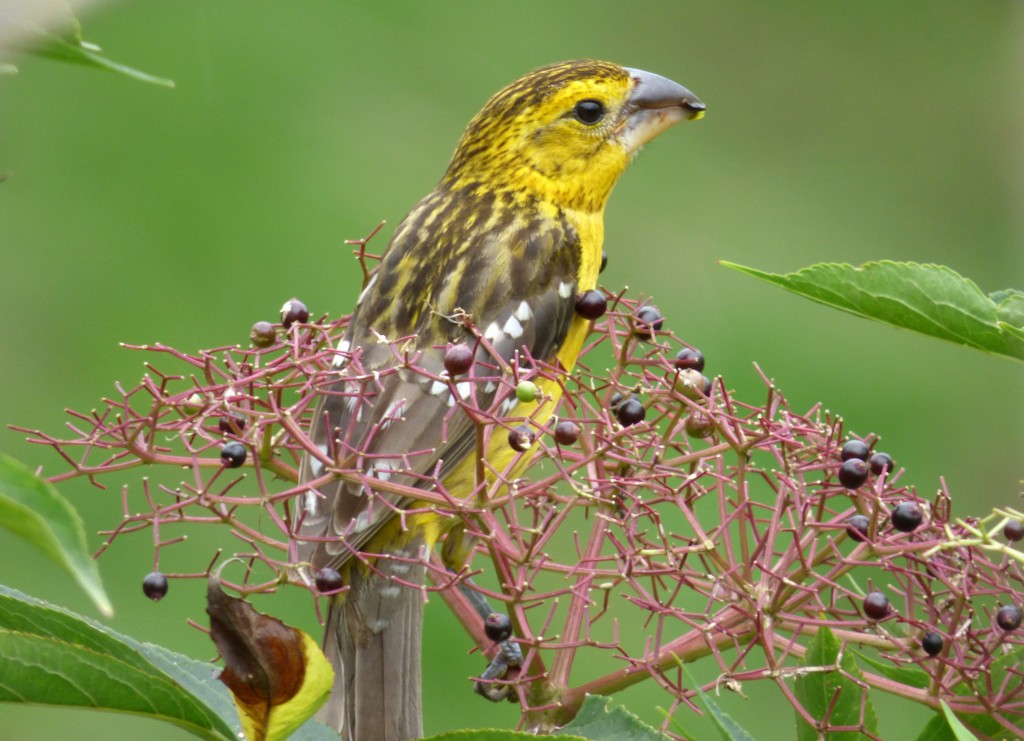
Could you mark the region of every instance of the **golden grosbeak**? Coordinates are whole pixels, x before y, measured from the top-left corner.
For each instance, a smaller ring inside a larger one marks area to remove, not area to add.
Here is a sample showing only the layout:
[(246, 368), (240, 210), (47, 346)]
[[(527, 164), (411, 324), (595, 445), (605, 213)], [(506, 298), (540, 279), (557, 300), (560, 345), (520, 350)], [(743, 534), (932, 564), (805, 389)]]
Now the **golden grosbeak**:
[[(401, 222), (358, 301), (313, 418), (310, 437), (323, 456), (306, 456), (301, 479), (326, 481), (327, 460), (362, 460), (370, 478), (423, 489), (435, 474), (453, 499), (468, 497), (476, 490), (479, 458), (477, 428), (456, 403), (466, 384), (449, 384), (397, 367), (396, 353), (388, 342), (408, 337), (407, 349), (420, 353), (417, 366), (443, 379), (445, 347), (464, 341), (482, 358), (510, 362), (524, 347), (530, 358), (571, 371), (588, 329), (588, 321), (575, 313), (577, 295), (596, 286), (602, 255), (604, 206), (616, 181), (642, 145), (678, 121), (701, 118), (705, 105), (687, 89), (661, 76), (600, 61), (577, 60), (536, 69), (498, 92), (469, 124), (440, 183)], [(320, 716), (350, 741), (388, 741), (421, 736), (420, 687), (422, 593), (406, 585), (424, 582), (424, 561), (439, 538), (462, 520), (412, 496), (380, 492), (341, 475), (309, 492), (299, 517), (302, 557), (314, 569), (337, 568), (349, 589), (331, 601), (324, 646), (337, 674), (331, 698)], [(505, 434), (492, 434), (484, 446), (488, 470), (504, 471), (515, 454)], [(561, 389), (550, 382), (539, 400), (506, 410), (509, 418), (552, 413)], [(475, 388), (476, 403), (486, 410), (495, 396), (495, 383)], [(372, 384), (345, 378), (355, 364), (363, 375), (378, 372)], [(476, 342), (466, 318), (487, 343)]]

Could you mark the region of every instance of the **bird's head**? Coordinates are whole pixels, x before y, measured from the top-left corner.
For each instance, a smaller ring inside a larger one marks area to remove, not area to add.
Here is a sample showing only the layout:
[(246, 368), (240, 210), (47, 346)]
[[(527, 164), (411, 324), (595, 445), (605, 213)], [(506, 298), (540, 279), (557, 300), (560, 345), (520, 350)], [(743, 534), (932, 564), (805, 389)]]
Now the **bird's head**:
[(593, 212), (601, 211), (613, 187), (635, 153), (652, 138), (683, 119), (699, 120), (706, 106), (686, 88), (659, 75), (595, 60), (577, 60), (540, 68), (520, 78), (493, 96), (467, 127), (443, 181), (452, 188), (506, 189), (529, 193), (559, 206)]

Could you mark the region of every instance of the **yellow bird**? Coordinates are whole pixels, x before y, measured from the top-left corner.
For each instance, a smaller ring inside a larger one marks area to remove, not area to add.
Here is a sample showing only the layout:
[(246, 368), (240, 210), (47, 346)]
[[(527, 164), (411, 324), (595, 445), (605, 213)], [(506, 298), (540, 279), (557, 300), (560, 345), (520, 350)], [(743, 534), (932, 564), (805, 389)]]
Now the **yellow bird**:
[[(462, 342), (477, 348), (477, 359), (496, 362), (457, 317), (466, 315), (497, 356), (509, 363), (524, 347), (532, 358), (572, 370), (590, 323), (575, 312), (577, 295), (596, 287), (602, 256), (604, 206), (617, 180), (642, 145), (679, 121), (700, 119), (706, 107), (689, 89), (658, 75), (601, 61), (577, 60), (539, 68), (495, 94), (468, 126), (440, 183), (402, 220), (357, 303), (334, 365), (339, 376), (324, 388), (309, 433), (323, 456), (307, 456), (302, 468), (302, 481), (324, 479), (324, 458), (347, 461), (356, 450), (365, 456), (367, 474), (378, 480), (423, 488), (425, 476), (437, 474), (452, 497), (470, 497), (477, 484), (476, 428), (451, 395), (452, 386), (408, 371), (378, 373), (378, 382), (362, 385), (344, 376), (355, 365), (367, 373), (395, 368), (395, 355), (386, 341), (409, 337), (420, 357), (417, 366), (443, 377), (446, 345)], [(315, 569), (336, 568), (349, 589), (331, 601), (323, 647), (337, 674), (331, 696), (320, 716), (350, 741), (394, 741), (421, 736), (420, 675), (423, 597), (420, 590), (397, 584), (423, 584), (425, 560), (438, 539), (462, 521), (414, 498), (379, 492), (338, 477), (310, 492), (299, 515), (302, 558)], [(515, 455), (506, 435), (494, 434), (485, 448), (488, 467), (502, 472)], [(541, 416), (554, 411), (560, 387), (549, 383), (542, 396)], [(494, 385), (477, 384), (475, 401), (486, 410), (495, 396)], [(537, 401), (507, 409), (508, 418), (537, 415)], [(375, 554), (374, 569), (360, 562), (356, 552)], [(406, 460), (402, 454), (429, 450)]]

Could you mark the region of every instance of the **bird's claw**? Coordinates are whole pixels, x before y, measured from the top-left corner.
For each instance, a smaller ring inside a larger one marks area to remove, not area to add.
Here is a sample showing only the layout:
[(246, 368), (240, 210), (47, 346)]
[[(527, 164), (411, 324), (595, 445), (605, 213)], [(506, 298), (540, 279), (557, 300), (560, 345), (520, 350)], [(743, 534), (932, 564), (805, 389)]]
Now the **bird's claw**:
[(492, 659), (479, 679), (474, 682), (474, 690), (479, 694), (492, 702), (499, 702), (506, 699), (514, 703), (515, 697), (511, 684), (498, 682), (494, 680), (503, 680), (523, 666), (523, 657), (522, 650), (516, 642), (510, 639), (498, 643), (499, 650)]
[[(520, 645), (510, 638), (496, 642), (498, 650), (478, 680), (474, 681), (474, 691), (490, 701), (497, 702), (507, 699), (511, 702), (516, 702), (516, 697), (510, 683), (506, 682), (510, 674), (514, 674), (523, 666), (524, 658)], [(459, 589), (485, 622), (495, 614), (484, 596), (477, 592), (469, 584), (459, 584)]]

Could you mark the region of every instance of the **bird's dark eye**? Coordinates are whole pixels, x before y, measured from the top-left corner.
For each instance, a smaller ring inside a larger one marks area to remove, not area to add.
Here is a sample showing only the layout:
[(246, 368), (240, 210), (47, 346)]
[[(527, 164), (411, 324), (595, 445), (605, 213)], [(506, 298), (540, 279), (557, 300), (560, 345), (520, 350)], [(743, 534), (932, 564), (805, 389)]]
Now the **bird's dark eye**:
[(577, 103), (574, 109), (574, 116), (581, 122), (587, 125), (593, 125), (599, 122), (605, 116), (605, 106), (599, 101), (591, 99), (587, 99)]

